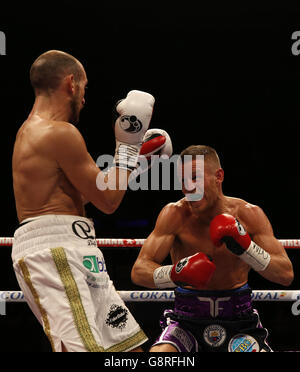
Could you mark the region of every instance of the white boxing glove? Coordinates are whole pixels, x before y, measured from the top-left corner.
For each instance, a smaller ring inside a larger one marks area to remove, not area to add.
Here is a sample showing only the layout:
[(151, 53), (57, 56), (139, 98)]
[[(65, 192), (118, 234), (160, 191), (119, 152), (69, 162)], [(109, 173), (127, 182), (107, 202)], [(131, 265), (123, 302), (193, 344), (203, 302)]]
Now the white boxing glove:
[(128, 93), (127, 97), (119, 102), (116, 108), (116, 110), (120, 115), (115, 123), (116, 151), (115, 158), (115, 166), (123, 169), (132, 170), (136, 168), (138, 158), (141, 147), (142, 146), (143, 138), (149, 126), (152, 116), (155, 100), (153, 96), (144, 92), (135, 90)]
[(131, 175), (131, 179), (135, 178), (148, 170), (152, 166), (152, 162), (151, 155), (163, 156), (167, 157), (171, 157), (173, 152), (173, 148), (171, 139), (168, 133), (164, 130), (154, 128), (156, 129), (151, 129), (147, 131), (143, 139), (143, 143), (140, 151), (140, 155), (138, 159), (138, 166)]

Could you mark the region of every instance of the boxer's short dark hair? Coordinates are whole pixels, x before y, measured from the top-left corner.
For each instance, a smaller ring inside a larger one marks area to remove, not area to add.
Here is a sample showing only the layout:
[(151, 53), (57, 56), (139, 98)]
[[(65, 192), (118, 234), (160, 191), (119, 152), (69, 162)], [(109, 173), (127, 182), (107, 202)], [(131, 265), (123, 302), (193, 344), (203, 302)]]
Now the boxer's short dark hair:
[(204, 155), (204, 160), (207, 161), (207, 160), (211, 162), (217, 166), (217, 167), (221, 168), (221, 165), (219, 157), (215, 149), (209, 146), (205, 145), (191, 145), (182, 151), (180, 155), (180, 156), (183, 162), (185, 157), (183, 156), (188, 155), (192, 156), (192, 159), (196, 159), (197, 154), (198, 155)]
[(83, 75), (82, 68), (79, 63), (77, 59), (71, 55), (61, 51), (53, 50), (44, 53), (37, 58), (32, 65), (30, 71), (30, 78), (31, 84), (35, 91), (35, 92), (39, 91), (46, 92), (55, 91), (59, 86), (63, 78), (69, 74), (73, 74), (76, 82), (78, 82), (82, 79)]

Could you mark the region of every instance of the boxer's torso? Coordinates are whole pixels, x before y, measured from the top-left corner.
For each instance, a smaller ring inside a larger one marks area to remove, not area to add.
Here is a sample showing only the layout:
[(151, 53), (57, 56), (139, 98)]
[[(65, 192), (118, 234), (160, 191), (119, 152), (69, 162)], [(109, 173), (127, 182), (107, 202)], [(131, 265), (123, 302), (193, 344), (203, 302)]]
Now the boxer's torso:
[[(209, 223), (201, 222), (201, 220), (191, 213), (188, 203), (183, 199), (177, 203), (179, 213), (182, 213), (182, 221), (184, 221), (176, 233), (176, 238), (170, 253), (173, 264), (181, 259), (192, 255), (198, 252), (202, 252), (213, 259), (216, 266), (216, 270), (206, 290), (215, 290), (232, 289), (240, 287), (247, 283), (249, 268), (239, 257), (233, 254), (223, 245), (220, 247), (215, 247), (210, 238), (209, 229)], [(236, 216), (237, 211), (245, 202), (239, 199), (232, 198), (228, 198), (227, 208), (221, 213), (229, 213)]]
[(53, 121), (44, 120), (36, 116), (31, 117), (22, 125), (17, 134), (14, 148), (12, 165), (13, 169), (13, 179), (17, 213), (20, 221), (30, 217), (47, 214), (57, 214), (84, 215), (84, 211), (81, 194), (76, 190), (66, 177), (55, 158), (55, 133), (61, 123)]

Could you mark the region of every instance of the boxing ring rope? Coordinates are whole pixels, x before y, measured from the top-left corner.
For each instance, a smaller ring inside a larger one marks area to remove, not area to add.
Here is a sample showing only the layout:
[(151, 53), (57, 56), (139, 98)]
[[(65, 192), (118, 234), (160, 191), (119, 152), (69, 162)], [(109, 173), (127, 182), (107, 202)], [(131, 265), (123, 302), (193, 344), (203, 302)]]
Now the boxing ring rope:
[[(146, 290), (144, 291), (118, 291), (122, 299), (126, 302), (170, 302), (174, 300), (175, 296), (173, 291), (166, 291)], [(252, 301), (277, 301), (294, 302), (300, 299), (300, 290), (288, 290), (284, 291), (272, 290), (252, 290)], [(0, 291), (0, 301), (19, 303), (22, 302), (26, 302), (22, 291)]]
[[(142, 291), (119, 291), (121, 298), (126, 302), (169, 302), (175, 300), (174, 291), (167, 291), (146, 290)], [(288, 290), (284, 291), (276, 290), (252, 290), (252, 301), (295, 301), (300, 300), (300, 290)], [(130, 239), (108, 238), (104, 238), (100, 239), (96, 239), (98, 247), (127, 247), (136, 248), (141, 247), (144, 243), (146, 239)], [(8, 290), (4, 291), (0, 291), (0, 301), (11, 302), (26, 302), (23, 293), (20, 291), (13, 291)], [(279, 240), (285, 249), (300, 249), (300, 239), (285, 239), (283, 240)], [(14, 240), (12, 237), (0, 237), (0, 246), (11, 246)]]
[[(96, 239), (98, 247), (102, 248), (103, 247), (140, 247), (144, 244), (145, 240), (145, 239), (130, 239), (108, 238), (103, 238), (101, 239)], [(282, 240), (279, 240), (285, 249), (300, 249), (300, 240), (298, 239), (286, 239)], [(0, 246), (10, 246), (13, 244), (14, 238), (10, 237), (0, 237)]]

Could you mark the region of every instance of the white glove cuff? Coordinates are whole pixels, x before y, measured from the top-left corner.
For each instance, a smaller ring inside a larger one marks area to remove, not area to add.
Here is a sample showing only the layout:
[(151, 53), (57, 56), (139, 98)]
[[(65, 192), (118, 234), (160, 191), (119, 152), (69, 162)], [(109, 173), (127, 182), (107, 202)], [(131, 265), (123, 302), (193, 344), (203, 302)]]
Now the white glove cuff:
[(154, 270), (153, 277), (156, 288), (161, 288), (159, 289), (168, 288), (174, 288), (178, 286), (172, 281), (170, 276), (173, 265), (167, 265), (165, 266), (161, 266)]
[(251, 267), (256, 271), (263, 271), (266, 269), (270, 262), (271, 258), (268, 252), (267, 252), (252, 241), (251, 242), (251, 243), (247, 250), (241, 255), (239, 257)]
[(139, 155), (140, 147), (139, 145), (133, 145), (125, 144), (121, 142), (117, 142), (115, 155), (114, 159), (114, 163), (116, 167), (129, 170), (132, 171), (136, 168)]

